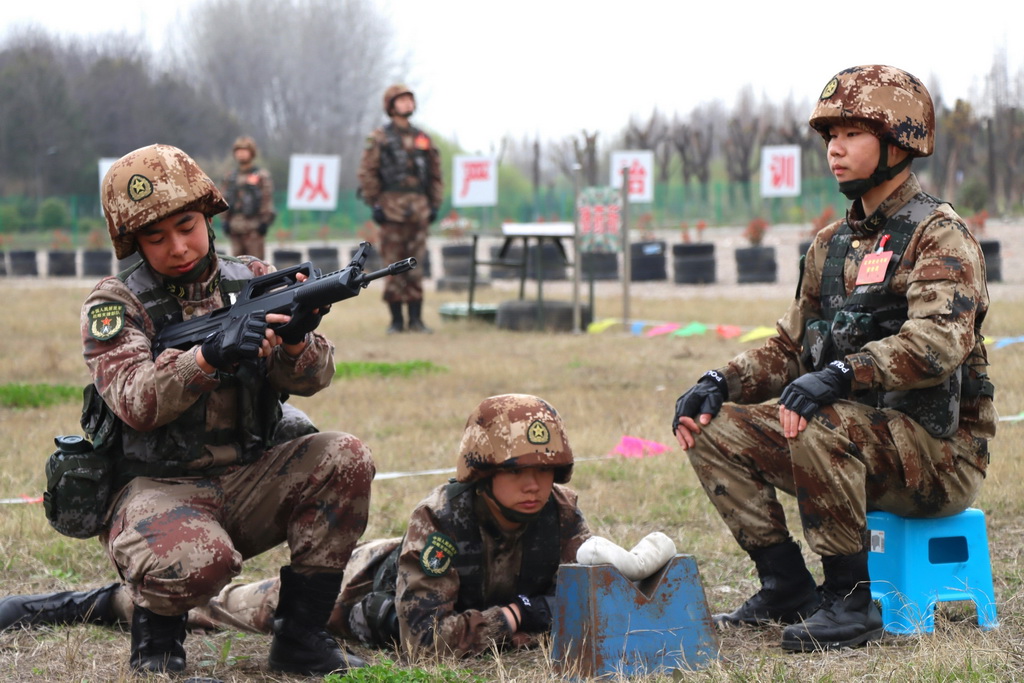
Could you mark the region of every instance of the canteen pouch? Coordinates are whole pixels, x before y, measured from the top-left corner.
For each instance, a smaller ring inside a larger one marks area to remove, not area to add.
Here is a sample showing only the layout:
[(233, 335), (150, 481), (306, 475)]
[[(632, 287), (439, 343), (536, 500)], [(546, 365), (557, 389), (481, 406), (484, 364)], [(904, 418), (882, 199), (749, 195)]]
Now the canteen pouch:
[(111, 460), (93, 449), (93, 445), (81, 436), (59, 436), (54, 439), (57, 449), (49, 456), (45, 467), (47, 487), (43, 499), (45, 515), (52, 527), (62, 534), (74, 538), (85, 539), (95, 536), (102, 530), (111, 493), (113, 470)]

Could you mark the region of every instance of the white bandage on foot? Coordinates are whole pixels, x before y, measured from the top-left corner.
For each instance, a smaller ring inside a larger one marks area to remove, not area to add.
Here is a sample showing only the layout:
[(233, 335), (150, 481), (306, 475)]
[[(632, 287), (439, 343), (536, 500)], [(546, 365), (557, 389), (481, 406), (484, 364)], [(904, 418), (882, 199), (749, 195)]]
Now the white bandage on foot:
[(636, 581), (652, 575), (666, 564), (676, 553), (676, 546), (668, 536), (661, 532), (653, 532), (642, 539), (629, 551), (603, 537), (595, 536), (584, 542), (577, 552), (577, 563), (587, 565), (610, 564), (616, 567), (627, 579)]

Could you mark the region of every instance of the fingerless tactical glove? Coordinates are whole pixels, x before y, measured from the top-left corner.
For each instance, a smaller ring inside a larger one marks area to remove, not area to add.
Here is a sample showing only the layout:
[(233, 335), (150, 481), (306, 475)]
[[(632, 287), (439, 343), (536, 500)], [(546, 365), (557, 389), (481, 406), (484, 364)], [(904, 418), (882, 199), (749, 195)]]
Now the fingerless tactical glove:
[(672, 431), (674, 435), (679, 425), (680, 418), (685, 416), (694, 419), (699, 415), (704, 414), (717, 415), (728, 396), (728, 390), (725, 378), (718, 371), (711, 370), (706, 372), (696, 384), (677, 399), (674, 419), (672, 423)]
[(809, 420), (822, 406), (829, 405), (849, 395), (853, 377), (853, 371), (844, 361), (835, 360), (819, 371), (806, 374), (792, 381), (785, 389), (780, 398), (780, 404)]
[(299, 343), (303, 341), (308, 333), (316, 329), (319, 325), (323, 316), (330, 311), (330, 306), (320, 308), (318, 313), (309, 315), (295, 322), (290, 322), (278, 332), (283, 342), (290, 345)]
[(519, 630), (525, 632), (536, 633), (550, 630), (552, 619), (549, 598), (544, 595), (529, 596), (517, 595), (512, 602), (519, 606), (520, 619)]
[(211, 334), (203, 341), (201, 348), (204, 359), (216, 369), (225, 370), (243, 360), (258, 358), (266, 332), (267, 325), (264, 314), (260, 312), (247, 314), (238, 318), (225, 328)]

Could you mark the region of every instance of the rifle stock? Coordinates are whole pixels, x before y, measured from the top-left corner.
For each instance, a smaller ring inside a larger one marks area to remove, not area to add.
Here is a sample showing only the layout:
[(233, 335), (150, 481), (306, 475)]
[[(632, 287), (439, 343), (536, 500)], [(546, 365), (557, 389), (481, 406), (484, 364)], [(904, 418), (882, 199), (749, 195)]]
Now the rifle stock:
[[(253, 313), (279, 313), (292, 316), (288, 323), (270, 325), (279, 333), (286, 333), (291, 325), (296, 324), (314, 311), (356, 296), (374, 280), (408, 271), (417, 265), (414, 257), (393, 263), (382, 269), (368, 273), (362, 271), (371, 246), (363, 241), (346, 268), (324, 275), (308, 261), (298, 265), (251, 279), (240, 293), (234, 303), (193, 319), (167, 325), (159, 331), (153, 343), (154, 358), (165, 349), (186, 349), (202, 342), (207, 336), (231, 325), (240, 317)], [(304, 281), (297, 279), (300, 273), (307, 277)]]

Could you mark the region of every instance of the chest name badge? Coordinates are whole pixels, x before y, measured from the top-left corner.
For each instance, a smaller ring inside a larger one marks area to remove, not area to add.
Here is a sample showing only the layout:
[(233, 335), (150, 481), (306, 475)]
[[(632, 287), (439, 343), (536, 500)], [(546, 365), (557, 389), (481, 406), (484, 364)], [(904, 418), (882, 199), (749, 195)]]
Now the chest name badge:
[(862, 261), (857, 276), (856, 285), (871, 284), (882, 282), (884, 280), (888, 265), (893, 255), (893, 251), (884, 251), (866, 255)]
[(90, 308), (87, 315), (89, 323), (89, 331), (92, 337), (99, 341), (107, 341), (116, 336), (124, 328), (124, 321), (125, 305), (120, 303), (99, 303)]
[(430, 142), (429, 138), (421, 134), (416, 137), (414, 141), (414, 145), (416, 149), (423, 150), (428, 150), (430, 147)]
[(448, 536), (435, 532), (429, 535), (420, 556), (420, 565), (426, 575), (433, 577), (442, 577), (450, 571), (453, 559), (457, 553), (455, 543)]

